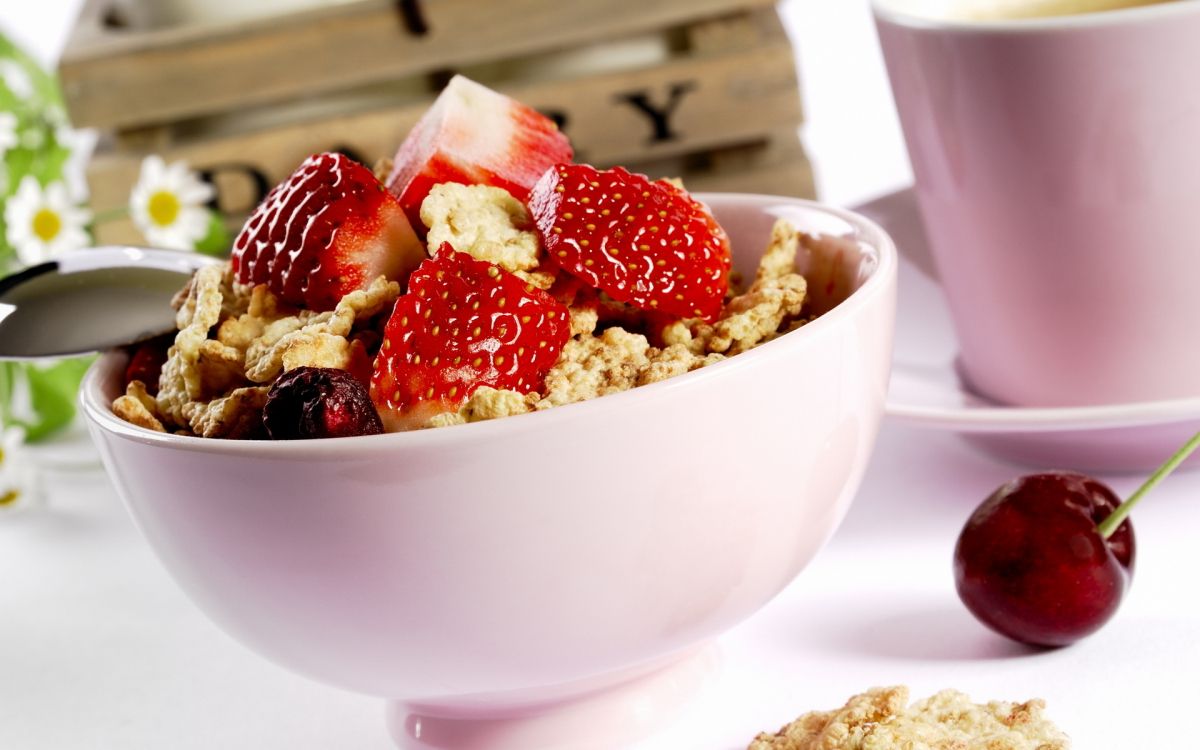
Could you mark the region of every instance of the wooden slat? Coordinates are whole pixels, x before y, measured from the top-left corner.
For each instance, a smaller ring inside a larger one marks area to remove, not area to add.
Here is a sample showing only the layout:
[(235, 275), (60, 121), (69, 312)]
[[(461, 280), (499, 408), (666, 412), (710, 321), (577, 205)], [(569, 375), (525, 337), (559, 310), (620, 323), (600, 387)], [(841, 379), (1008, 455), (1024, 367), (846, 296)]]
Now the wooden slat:
[[(502, 90), (540, 110), (561, 113), (580, 160), (599, 164), (634, 163), (757, 140), (799, 123), (801, 114), (792, 50), (778, 31), (779, 21), (772, 9), (753, 13), (742, 22), (766, 29), (759, 44), (747, 44), (732, 52), (705, 50), (641, 70), (498, 86)], [(335, 115), (255, 132), (211, 135), (173, 144), (159, 152), (169, 161), (184, 159), (194, 168), (218, 173), (217, 183), (222, 209), (234, 216), (248, 211), (259, 200), (261, 187), (281, 181), (308, 153), (345, 147), (369, 161), (392, 153), (427, 105), (427, 101), (400, 107)], [(94, 208), (99, 213), (125, 204), (146, 151), (99, 154), (88, 167)], [(674, 91), (677, 104), (659, 126), (633, 99), (662, 111)]]
[(753, 193), (815, 198), (815, 190), (812, 170), (795, 130), (774, 133), (769, 139), (669, 159), (630, 165), (632, 169), (646, 173), (653, 178), (680, 176), (689, 190), (699, 192), (730, 192)]
[[(631, 170), (647, 174), (652, 177), (680, 177), (688, 189), (695, 192), (733, 192), (791, 196), (811, 199), (816, 197), (812, 168), (794, 133), (784, 133), (771, 140), (696, 154), (689, 154), (640, 163), (625, 163)], [(99, 225), (96, 229), (98, 243), (105, 244), (140, 244), (144, 241), (130, 220), (123, 218)], [(236, 232), (240, 226), (239, 220), (230, 218), (231, 232)]]
[[(143, 31), (108, 31), (96, 28), (78, 29), (64, 53), (59, 70), (71, 116), (76, 126), (135, 127), (321, 93), (422, 72), (620, 37), (747, 8), (771, 5), (771, 0), (614, 0), (599, 2), (567, 2), (563, 0), (510, 0), (490, 2), (471, 0), (427, 0), (419, 4), (427, 32), (418, 35), (405, 26), (396, 0), (360, 0), (354, 3), (234, 25), (205, 24)], [(92, 13), (86, 22), (94, 24), (98, 14)]]

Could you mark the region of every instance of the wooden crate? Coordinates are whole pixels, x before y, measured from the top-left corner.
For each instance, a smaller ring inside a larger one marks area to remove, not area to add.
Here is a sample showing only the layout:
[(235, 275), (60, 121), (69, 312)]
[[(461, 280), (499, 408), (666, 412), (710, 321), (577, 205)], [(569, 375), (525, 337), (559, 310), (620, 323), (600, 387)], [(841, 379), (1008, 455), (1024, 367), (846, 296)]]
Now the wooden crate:
[[(763, 0), (609, 0), (604, 3), (570, 3), (553, 0), (394, 2), (367, 0), (235, 27), (217, 24), (161, 29), (122, 29), (109, 22), (113, 0), (88, 0), (59, 68), (74, 123), (106, 129), (106, 144), (89, 165), (93, 211), (103, 216), (126, 204), (144, 156), (156, 152), (169, 161), (184, 159), (217, 187), (217, 207), (235, 228), (271, 186), (288, 175), (305, 156), (321, 150), (342, 150), (368, 163), (391, 154), (452, 72), (461, 72), (555, 117), (571, 139), (579, 160), (605, 166), (619, 163), (654, 176), (681, 176), (692, 189), (812, 195), (811, 172), (796, 134), (802, 116), (794, 55), (773, 5)], [(139, 242), (129, 220), (115, 220), (96, 227), (102, 242)]]

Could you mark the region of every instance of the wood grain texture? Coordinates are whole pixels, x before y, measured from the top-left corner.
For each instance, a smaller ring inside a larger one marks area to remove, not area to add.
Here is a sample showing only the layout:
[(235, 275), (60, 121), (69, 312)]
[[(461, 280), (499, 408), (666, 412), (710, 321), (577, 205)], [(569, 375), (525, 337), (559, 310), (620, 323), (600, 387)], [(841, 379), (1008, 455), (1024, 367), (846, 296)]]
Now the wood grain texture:
[[(761, 141), (778, 131), (796, 126), (802, 119), (794, 56), (773, 9), (745, 14), (738, 22), (724, 21), (754, 31), (757, 42), (737, 44), (731, 50), (705, 45), (644, 69), (508, 84), (500, 89), (533, 107), (560, 115), (579, 159), (600, 165), (633, 164), (716, 149), (731, 144)], [(347, 150), (367, 163), (392, 154), (429, 103), (424, 101), (404, 105), (338, 113), (245, 132), (235, 127), (174, 139), (152, 138), (121, 143), (121, 149), (96, 155), (89, 168), (93, 208), (99, 213), (125, 204), (145, 154), (159, 153), (170, 162), (181, 159), (211, 176), (218, 189), (220, 209), (229, 216), (243, 216), (260, 200), (262, 187), (282, 180), (309, 154), (325, 150)]]
[[(812, 199), (816, 197), (813, 171), (795, 131), (785, 130), (774, 134), (767, 139), (733, 146), (639, 162), (624, 162), (625, 166), (633, 171), (644, 173), (654, 178), (680, 177), (688, 189), (695, 192), (735, 192), (780, 195)], [(141, 244), (145, 241), (129, 219), (123, 218), (99, 224), (96, 228), (97, 243), (105, 244)], [(231, 232), (239, 232), (243, 218), (239, 215), (229, 215), (226, 222)]]
[(104, 0), (91, 0), (61, 59), (59, 70), (70, 114), (76, 126), (133, 127), (222, 112), (462, 65), (617, 38), (749, 8), (773, 5), (771, 0), (611, 0), (600, 2), (566, 2), (562, 0), (505, 0), (499, 3), (470, 0), (427, 0), (420, 5), (428, 30), (419, 36), (407, 28), (394, 0), (370, 0), (234, 25), (206, 24), (147, 30), (108, 30), (101, 25)]

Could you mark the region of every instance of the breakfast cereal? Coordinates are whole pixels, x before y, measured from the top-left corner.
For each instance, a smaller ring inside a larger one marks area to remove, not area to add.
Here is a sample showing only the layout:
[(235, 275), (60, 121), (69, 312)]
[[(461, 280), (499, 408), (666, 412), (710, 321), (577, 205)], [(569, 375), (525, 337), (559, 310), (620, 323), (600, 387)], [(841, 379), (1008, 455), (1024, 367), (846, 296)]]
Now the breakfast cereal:
[(806, 713), (773, 734), (761, 733), (750, 744), (747, 750), (1070, 750), (1070, 739), (1044, 716), (1044, 701), (1036, 699), (1021, 703), (995, 701), (977, 705), (961, 692), (946, 690), (909, 705), (909, 690), (905, 687), (873, 688), (853, 697), (841, 709)]
[[(678, 183), (574, 162), (569, 142), (544, 115), (459, 77), (448, 86), (474, 91), (467, 108), (455, 93), (439, 99), (395, 155), (371, 171), (341, 153), (315, 154), (268, 194), (238, 234), (229, 262), (203, 267), (175, 298), (177, 333), (172, 346), (145, 356), (112, 406), (117, 416), (148, 429), (222, 438), (337, 436), (444, 426), (545, 410), (659, 382), (740, 354), (806, 322), (807, 282), (795, 267), (803, 236), (790, 223), (778, 221), (749, 289), (738, 290), (727, 236), (708, 209)], [(325, 408), (331, 387), (344, 404), (365, 404), (369, 419)], [(478, 140), (467, 137), (484, 122), (512, 131), (511, 138)], [(327, 421), (291, 419), (286, 409), (306, 413), (314, 403)]]

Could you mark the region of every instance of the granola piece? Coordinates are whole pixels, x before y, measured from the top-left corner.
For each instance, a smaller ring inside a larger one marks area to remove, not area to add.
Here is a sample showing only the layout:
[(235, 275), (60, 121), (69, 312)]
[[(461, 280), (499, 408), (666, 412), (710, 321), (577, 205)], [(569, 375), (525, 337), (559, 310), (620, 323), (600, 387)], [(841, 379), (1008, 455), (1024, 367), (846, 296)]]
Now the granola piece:
[[(345, 342), (356, 324), (367, 320), (384, 311), (399, 295), (400, 285), (381, 276), (365, 289), (356, 291), (344, 296), (333, 311), (320, 313), (304, 310), (294, 316), (277, 320), (266, 325), (261, 335), (248, 346), (245, 355), (246, 376), (251, 382), (264, 383), (271, 381), (285, 370), (304, 364), (315, 366), (334, 366), (313, 364), (320, 361), (342, 361), (345, 365), (340, 369), (347, 369), (351, 352), (350, 342)], [(333, 338), (341, 338), (346, 346), (331, 343)], [(285, 366), (285, 357), (291, 363), (292, 367)]]
[(280, 350), (280, 364), (282, 372), (287, 372), (302, 366), (348, 370), (351, 357), (351, 342), (347, 338), (326, 333), (308, 333), (301, 331), (290, 337)]
[(618, 326), (605, 330), (599, 337), (584, 336), (568, 340), (558, 362), (545, 378), (545, 396), (535, 404), (539, 410), (631, 389), (637, 385), (639, 373), (649, 364), (648, 354), (650, 347), (645, 336), (628, 332)]
[(1043, 716), (1044, 702), (1039, 699), (1017, 704), (995, 701), (980, 705), (972, 703), (967, 695), (949, 689), (908, 706), (909, 692), (906, 687), (873, 688), (851, 698), (842, 709), (805, 714), (773, 734), (761, 733), (749, 746), (748, 750), (942, 750), (1068, 750), (1071, 742), (1055, 725)]
[(713, 327), (698, 319), (686, 319), (672, 322), (667, 325), (661, 330), (660, 335), (664, 347), (683, 346), (691, 353), (697, 355), (703, 355), (706, 351), (713, 334)]
[(570, 315), (570, 330), (571, 336), (589, 336), (594, 333), (598, 324), (599, 314), (595, 305), (580, 304), (568, 307)]
[(515, 271), (514, 275), (536, 288), (544, 290), (550, 290), (555, 283), (558, 277), (557, 271), (548, 267), (544, 266), (538, 270), (532, 271)]
[(297, 311), (284, 303), (263, 283), (252, 287), (248, 293), (245, 313), (225, 319), (218, 328), (216, 339), (229, 346), (245, 351), (255, 339), (261, 337), (269, 324), (284, 318), (296, 315)]
[(210, 438), (244, 439), (260, 437), (263, 431), (262, 412), (265, 405), (269, 388), (265, 386), (254, 386), (235, 389), (226, 395), (208, 402), (192, 402), (185, 405), (182, 411), (186, 424), (195, 435)]
[(300, 367), (314, 367), (338, 369), (369, 376), (371, 359), (361, 339), (356, 338), (350, 339), (323, 333), (310, 334), (298, 333), (283, 350), (281, 359), (283, 372), (288, 372)]
[(237, 283), (230, 264), (223, 264), (224, 272), (221, 289), (222, 293), (222, 312), (221, 319), (232, 317), (237, 317), (246, 313), (250, 305), (253, 287)]
[(773, 227), (770, 244), (761, 259), (755, 280), (748, 291), (729, 300), (722, 313), (722, 317), (712, 326), (711, 336), (704, 346), (707, 351), (725, 353), (732, 355), (745, 351), (773, 337), (781, 327), (801, 314), (807, 291), (806, 279), (795, 271), (795, 259), (799, 244), (799, 233), (789, 221), (778, 220)]
[[(530, 397), (513, 390), (500, 390), (481, 385), (457, 411), (441, 413), (432, 417), (427, 426), (434, 427), (482, 421), (527, 413), (533, 409)], [(535, 400), (537, 394), (531, 394)]]
[(675, 344), (662, 349), (650, 349), (649, 364), (639, 372), (637, 382), (639, 386), (661, 381), (714, 363), (725, 359), (724, 355), (717, 353), (702, 355), (694, 353), (684, 344)]
[[(221, 318), (240, 315), (245, 311), (249, 298), (249, 290), (237, 284), (229, 262), (204, 267), (217, 270), (209, 271), (208, 282), (219, 273), (220, 279), (216, 289), (221, 294)], [(180, 322), (180, 314), (187, 308), (194, 310), (196, 299), (197, 285), (200, 280), (199, 270), (191, 276), (186, 284), (173, 295), (170, 305), (177, 311), (177, 328), (182, 329), (187, 321)]]
[(114, 414), (125, 421), (140, 427), (159, 432), (166, 432), (165, 428), (158, 416), (157, 404), (154, 399), (147, 391), (145, 384), (139, 380), (134, 380), (127, 383), (126, 393), (113, 401), (112, 408)]
[(450, 182), (435, 185), (423, 201), (420, 213), (421, 219), (429, 229), (427, 234), (428, 246), (434, 254), (445, 241), (458, 251), (497, 265), (510, 272), (531, 272), (541, 265), (540, 244), (525, 206), (504, 189), (486, 185), (464, 185)]
[[(185, 289), (187, 293), (176, 312), (176, 321), (179, 331), (163, 365), (157, 398), (158, 411), (163, 417), (177, 425), (186, 424), (181, 408), (189, 402), (199, 400), (206, 391), (205, 377), (218, 368), (223, 374), (228, 372), (226, 365), (227, 353), (209, 346), (208, 332), (221, 317), (227, 267), (218, 265), (198, 269)], [(223, 347), (219, 342), (210, 342)], [(200, 364), (203, 355), (205, 364)]]
[(782, 279), (796, 274), (795, 262), (801, 239), (801, 234), (792, 223), (784, 219), (779, 219), (773, 225), (768, 245), (760, 259), (755, 280), (772, 279)]

